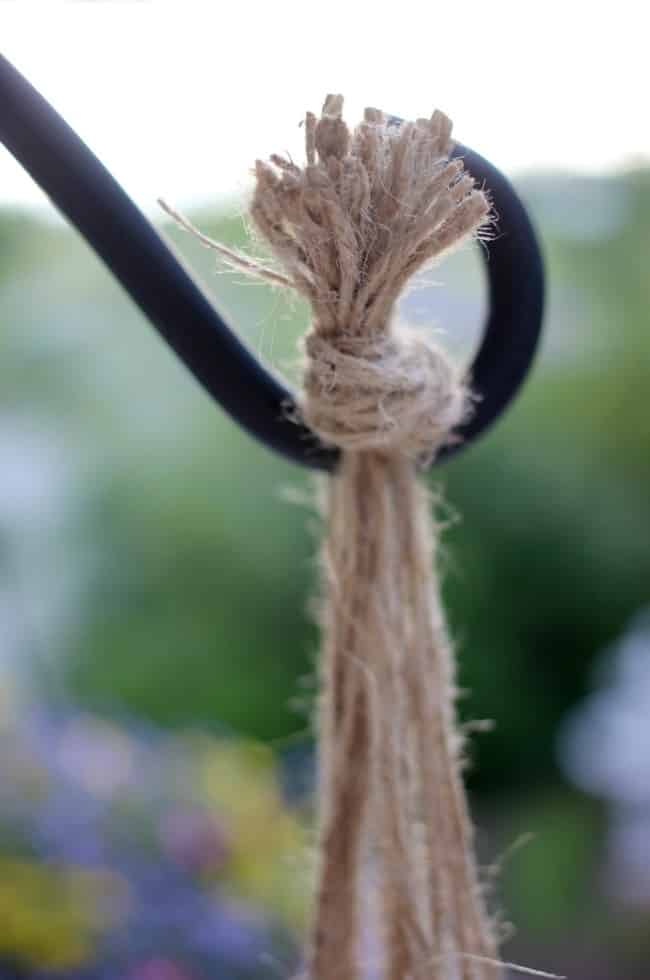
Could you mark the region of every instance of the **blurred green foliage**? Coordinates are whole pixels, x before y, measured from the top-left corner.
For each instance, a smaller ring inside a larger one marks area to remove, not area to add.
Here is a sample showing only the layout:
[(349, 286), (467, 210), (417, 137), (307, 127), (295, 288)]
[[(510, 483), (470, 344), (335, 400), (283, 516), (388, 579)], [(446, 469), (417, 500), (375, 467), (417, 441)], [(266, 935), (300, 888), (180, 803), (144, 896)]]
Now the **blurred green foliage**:
[[(55, 434), (74, 470), (68, 507), (49, 546), (51, 567), (77, 580), (71, 614), (38, 641), (27, 669), (31, 682), (52, 692), (62, 683), (95, 710), (130, 710), (171, 726), (199, 722), (226, 726), (277, 743), (309, 729), (309, 701), (318, 641), (307, 607), (316, 587), (318, 523), (313, 510), (290, 499), (313, 495), (312, 476), (280, 460), (239, 432), (188, 376), (81, 241), (61, 226), (6, 212), (0, 215), (0, 390), (5, 413), (34, 417)], [(579, 803), (562, 788), (555, 761), (554, 735), (561, 717), (585, 693), (593, 657), (618, 636), (631, 615), (648, 602), (650, 577), (650, 418), (646, 407), (650, 378), (650, 172), (639, 170), (608, 178), (549, 177), (524, 179), (518, 185), (542, 236), (549, 280), (546, 331), (536, 368), (515, 406), (483, 440), (430, 477), (447, 501), (440, 513), (451, 522), (440, 550), (452, 628), (459, 651), (463, 717), (496, 719), (495, 729), (472, 742), (471, 785), (488, 810), (500, 795), (516, 808), (529, 799), (554, 853), (574, 856), (598, 837), (598, 820), (583, 819)], [(258, 354), (295, 379), (296, 340), (307, 324), (305, 307), (234, 274), (215, 274), (211, 255), (169, 225), (166, 232)], [(446, 291), (425, 285), (405, 306), (405, 314), (466, 332), (479, 304), (475, 256), (464, 252), (436, 274), (468, 299), (445, 307)], [(565, 918), (549, 914), (561, 885), (550, 880), (540, 851), (531, 851), (512, 880), (512, 894), (529, 908), (530, 929)], [(245, 245), (244, 223), (234, 214), (192, 216), (201, 229), (224, 242)], [(16, 574), (12, 546), (0, 525), (0, 569), (7, 582)], [(568, 885), (566, 895), (577, 895), (586, 878)]]
[[(317, 638), (305, 610), (315, 587), (316, 534), (309, 532), (310, 512), (291, 503), (284, 492), (310, 493), (312, 478), (253, 443), (215, 409), (81, 242), (65, 229), (5, 213), (0, 223), (3, 329), (0, 338), (0, 385), (5, 406), (45, 416), (78, 457), (76, 507), (67, 535), (95, 551), (83, 587), (81, 615), (68, 632), (63, 670), (76, 691), (95, 706), (124, 705), (166, 723), (215, 720), (272, 740), (306, 727), (309, 718), (293, 708), (299, 678), (312, 670)], [(452, 624), (460, 651), (464, 714), (498, 719), (495, 732), (478, 739), (474, 781), (484, 790), (548, 778), (553, 766), (553, 731), (561, 714), (584, 691), (587, 666), (598, 651), (618, 634), (629, 615), (649, 598), (650, 428), (644, 398), (650, 378), (649, 340), (650, 176), (641, 170), (618, 178), (527, 180), (520, 187), (543, 236), (550, 286), (545, 342), (535, 372), (514, 408), (484, 440), (433, 475), (458, 518), (444, 538), (443, 557)], [(256, 351), (282, 369), (296, 360), (295, 343), (308, 318), (303, 306), (235, 275), (213, 273), (212, 256), (175, 228), (168, 232)], [(196, 217), (202, 228), (222, 241), (245, 244), (244, 222), (235, 215)], [(444, 290), (424, 291), (432, 315), (445, 323)], [(455, 258), (451, 276), (461, 278), (472, 257)]]

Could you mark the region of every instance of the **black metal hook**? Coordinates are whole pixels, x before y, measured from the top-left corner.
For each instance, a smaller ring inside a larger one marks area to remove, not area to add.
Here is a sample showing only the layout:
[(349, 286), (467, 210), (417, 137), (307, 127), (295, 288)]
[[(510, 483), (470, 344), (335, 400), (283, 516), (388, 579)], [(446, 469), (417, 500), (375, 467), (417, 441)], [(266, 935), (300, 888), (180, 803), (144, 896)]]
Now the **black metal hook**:
[[(334, 469), (339, 451), (322, 446), (314, 434), (291, 419), (294, 396), (254, 355), (231, 329), (131, 199), (77, 135), (32, 85), (0, 54), (0, 140), (89, 243), (179, 357), (213, 397), (242, 427), (269, 447), (296, 462), (318, 469)], [(515, 395), (528, 372), (540, 335), (544, 292), (542, 259), (531, 223), (512, 186), (496, 168), (475, 152), (457, 143), (454, 154), (463, 158), (470, 174), (489, 191), (498, 215), (499, 234), (484, 250), (489, 290), (489, 314), (477, 355), (470, 369), (473, 389), (479, 400), (474, 414), (458, 432), (460, 441), (439, 452), (436, 462), (452, 454), (476, 438), (498, 417)]]

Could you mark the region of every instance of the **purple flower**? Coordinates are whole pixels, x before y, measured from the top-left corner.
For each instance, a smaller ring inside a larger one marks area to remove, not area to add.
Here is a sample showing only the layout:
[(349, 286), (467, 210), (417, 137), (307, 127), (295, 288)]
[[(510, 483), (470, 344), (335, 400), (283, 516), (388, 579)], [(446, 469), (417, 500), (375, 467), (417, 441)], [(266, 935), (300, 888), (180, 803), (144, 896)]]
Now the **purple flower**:
[(162, 815), (159, 826), (159, 835), (164, 851), (170, 858), (189, 871), (194, 872), (220, 870), (229, 855), (229, 843), (225, 829), (213, 815), (198, 808), (185, 808), (177, 807)]
[(153, 957), (135, 965), (128, 974), (126, 980), (193, 980), (193, 975), (187, 972), (176, 963), (170, 959), (159, 957)]

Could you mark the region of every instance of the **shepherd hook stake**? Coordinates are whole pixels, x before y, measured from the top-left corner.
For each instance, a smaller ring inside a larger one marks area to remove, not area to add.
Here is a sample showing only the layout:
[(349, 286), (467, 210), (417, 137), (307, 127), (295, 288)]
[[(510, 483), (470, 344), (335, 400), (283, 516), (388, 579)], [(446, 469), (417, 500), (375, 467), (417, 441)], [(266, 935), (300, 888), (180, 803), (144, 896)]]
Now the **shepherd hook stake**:
[[(339, 455), (338, 450), (324, 447), (310, 430), (293, 420), (295, 397), (271, 371), (264, 367), (232, 330), (152, 226), (94, 154), (40, 94), (5, 58), (0, 55), (0, 140), (89, 243), (186, 366), (230, 416), (265, 445), (293, 461), (316, 469), (333, 470)], [(478, 399), (474, 414), (457, 429), (458, 441), (441, 448), (435, 463), (468, 445), (502, 413), (518, 391), (530, 368), (541, 330), (544, 288), (543, 265), (535, 234), (524, 207), (508, 180), (482, 156), (458, 143), (452, 155), (463, 158), (466, 170), (489, 194), (498, 217), (498, 235), (482, 249), (488, 281), (489, 312), (478, 352), (470, 368), (471, 387)], [(397, 125), (401, 121), (394, 116), (388, 121)]]

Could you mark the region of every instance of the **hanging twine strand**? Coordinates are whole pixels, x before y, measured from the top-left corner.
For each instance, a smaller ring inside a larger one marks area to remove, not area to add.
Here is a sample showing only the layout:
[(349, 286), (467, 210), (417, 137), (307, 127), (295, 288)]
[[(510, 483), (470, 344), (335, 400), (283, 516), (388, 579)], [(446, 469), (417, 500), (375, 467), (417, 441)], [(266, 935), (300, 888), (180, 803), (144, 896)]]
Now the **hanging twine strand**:
[(363, 980), (360, 944), (360, 873), (368, 857), (377, 867), (384, 980), (494, 980), (503, 974), (479, 885), (469, 816), (461, 776), (461, 740), (455, 719), (454, 666), (434, 569), (435, 549), (429, 501), (416, 476), (416, 463), (432, 458), (466, 416), (471, 399), (463, 378), (441, 348), (392, 320), (398, 297), (416, 271), (477, 232), (489, 217), (489, 203), (457, 160), (449, 160), (451, 123), (442, 113), (394, 128), (380, 112), (370, 108), (352, 133), (342, 119), (342, 97), (329, 95), (319, 119), (309, 113), (305, 119), (306, 167), (278, 156), (257, 164), (251, 218), (282, 267), (281, 273), (225, 249), (226, 259), (245, 271), (295, 289), (311, 303), (313, 319), (303, 345), (307, 361), (300, 409), (304, 422), (343, 454), (337, 471), (329, 482), (328, 532), (324, 547), (323, 653), (321, 663), (318, 872), (314, 919), (307, 959), (308, 980)]

